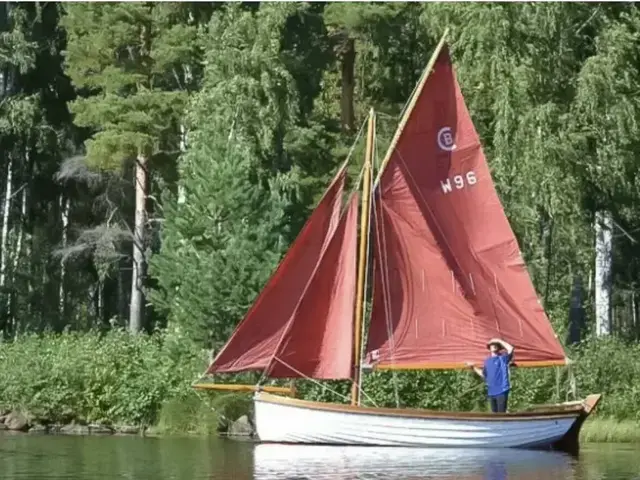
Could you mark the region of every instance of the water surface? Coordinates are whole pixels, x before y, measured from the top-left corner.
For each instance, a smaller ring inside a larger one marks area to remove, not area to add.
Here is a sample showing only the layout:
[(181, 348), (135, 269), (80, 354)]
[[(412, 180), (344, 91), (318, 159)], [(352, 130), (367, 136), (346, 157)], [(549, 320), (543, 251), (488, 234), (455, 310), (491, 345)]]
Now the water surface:
[(0, 439), (0, 477), (4, 480), (32, 479), (105, 480), (125, 479), (184, 480), (214, 479), (243, 480), (324, 480), (414, 480), (433, 479), (490, 480), (627, 480), (640, 479), (640, 445), (585, 445), (578, 459), (558, 453), (511, 450), (477, 450), (338, 447), (262, 445), (218, 439), (184, 438), (93, 437), (49, 436), (14, 434), (1, 434)]

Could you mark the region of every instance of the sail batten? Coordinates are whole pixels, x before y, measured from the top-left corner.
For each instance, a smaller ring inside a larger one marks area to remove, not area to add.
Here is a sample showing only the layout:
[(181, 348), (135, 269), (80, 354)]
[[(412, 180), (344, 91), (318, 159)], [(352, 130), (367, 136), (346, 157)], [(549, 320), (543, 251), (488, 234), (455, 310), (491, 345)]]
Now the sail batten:
[(433, 70), (418, 95), (391, 152), (374, 197), (373, 219), (374, 293), (367, 348), (367, 361), (377, 363), (379, 368), (398, 369), (461, 368), (467, 361), (480, 362), (487, 354), (486, 342), (492, 337), (502, 337), (516, 347), (516, 363), (523, 366), (542, 366), (565, 364), (564, 352), (539, 301), (493, 183), (480, 141), (468, 111), (445, 46), (439, 55)]
[[(329, 319), (320, 315), (304, 319), (299, 316), (300, 306), (310, 303), (323, 303), (330, 312), (334, 303), (344, 301), (330, 296), (330, 292), (306, 288), (313, 276), (339, 276), (343, 283), (353, 282), (348, 275), (353, 275), (347, 268), (339, 269), (339, 265), (330, 263), (324, 256), (330, 248), (336, 233), (341, 231), (344, 238), (347, 219), (341, 212), (346, 174), (346, 162), (336, 175), (323, 197), (283, 259), (250, 309), (229, 340), (208, 368), (205, 374), (274, 370), (273, 363), (276, 356), (283, 353), (283, 344), (296, 322), (315, 322), (324, 327)], [(322, 371), (322, 375), (330, 378), (342, 376), (344, 368), (337, 368), (337, 364), (332, 358), (322, 357), (315, 360), (317, 364), (312, 368), (309, 364), (298, 373), (292, 372), (291, 377), (309, 376), (313, 378), (314, 371)], [(315, 351), (326, 341), (324, 337), (296, 338), (292, 345), (293, 349)], [(348, 348), (347, 366), (350, 371), (351, 359), (351, 344), (340, 349)], [(352, 317), (339, 319), (344, 324), (351, 324)], [(335, 318), (332, 325), (337, 328)]]

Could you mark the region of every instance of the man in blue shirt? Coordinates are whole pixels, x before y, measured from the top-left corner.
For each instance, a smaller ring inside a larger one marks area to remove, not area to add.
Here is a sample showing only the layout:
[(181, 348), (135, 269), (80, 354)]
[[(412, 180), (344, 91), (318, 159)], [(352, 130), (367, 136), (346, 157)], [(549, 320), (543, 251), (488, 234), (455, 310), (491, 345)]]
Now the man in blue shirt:
[(487, 386), (487, 392), (492, 412), (495, 413), (503, 413), (507, 411), (508, 396), (510, 389), (509, 367), (513, 357), (514, 347), (508, 343), (501, 339), (493, 338), (487, 344), (490, 351), (490, 355), (484, 362), (483, 369), (477, 368), (474, 364), (467, 362), (467, 365), (471, 367), (485, 382)]

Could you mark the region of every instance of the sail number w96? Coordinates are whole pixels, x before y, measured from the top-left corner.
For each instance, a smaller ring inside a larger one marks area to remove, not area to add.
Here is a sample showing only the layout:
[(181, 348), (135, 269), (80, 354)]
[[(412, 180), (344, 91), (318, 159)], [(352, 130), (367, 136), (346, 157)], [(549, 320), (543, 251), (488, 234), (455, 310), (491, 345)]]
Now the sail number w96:
[(440, 182), (443, 193), (447, 194), (453, 191), (453, 189), (460, 190), (468, 186), (474, 186), (477, 182), (477, 178), (474, 171), (470, 170), (464, 174), (458, 174), (444, 180), (441, 180)]

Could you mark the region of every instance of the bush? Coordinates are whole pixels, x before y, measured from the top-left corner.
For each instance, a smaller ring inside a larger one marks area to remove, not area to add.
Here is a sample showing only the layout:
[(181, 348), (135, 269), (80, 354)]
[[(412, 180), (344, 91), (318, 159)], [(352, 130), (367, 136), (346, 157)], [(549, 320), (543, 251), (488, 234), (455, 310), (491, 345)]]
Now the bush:
[(204, 361), (197, 352), (182, 348), (173, 339), (161, 334), (148, 335), (132, 335), (120, 329), (105, 334), (97, 332), (32, 335), (20, 337), (14, 342), (0, 344), (0, 407), (25, 410), (42, 420), (57, 423), (71, 420), (112, 424), (149, 425), (154, 423), (163, 404), (169, 399), (185, 395), (190, 389), (190, 384), (205, 367)]
[[(0, 409), (23, 409), (44, 422), (65, 423), (73, 420), (108, 424), (157, 425), (160, 433), (212, 433), (251, 410), (251, 395), (231, 393), (211, 394), (192, 390), (191, 384), (206, 368), (206, 357), (189, 342), (172, 334), (132, 335), (125, 331), (116, 330), (105, 334), (96, 332), (34, 335), (20, 337), (14, 343), (0, 343)], [(587, 340), (567, 353), (575, 362), (572, 368), (576, 381), (576, 395), (581, 398), (590, 393), (604, 393), (604, 398), (599, 407), (600, 417), (618, 420), (640, 419), (640, 346), (613, 338)], [(397, 391), (401, 406), (460, 411), (482, 411), (487, 409), (483, 383), (470, 371), (381, 372), (365, 373), (363, 403), (395, 407)], [(514, 369), (512, 373), (513, 392), (510, 404), (513, 410), (535, 404), (572, 400), (567, 368), (533, 369)], [(300, 380), (296, 384), (302, 398), (325, 401), (347, 401), (351, 382), (317, 382)], [(215, 380), (221, 383), (253, 383), (258, 378), (247, 374), (234, 377), (225, 375)]]

